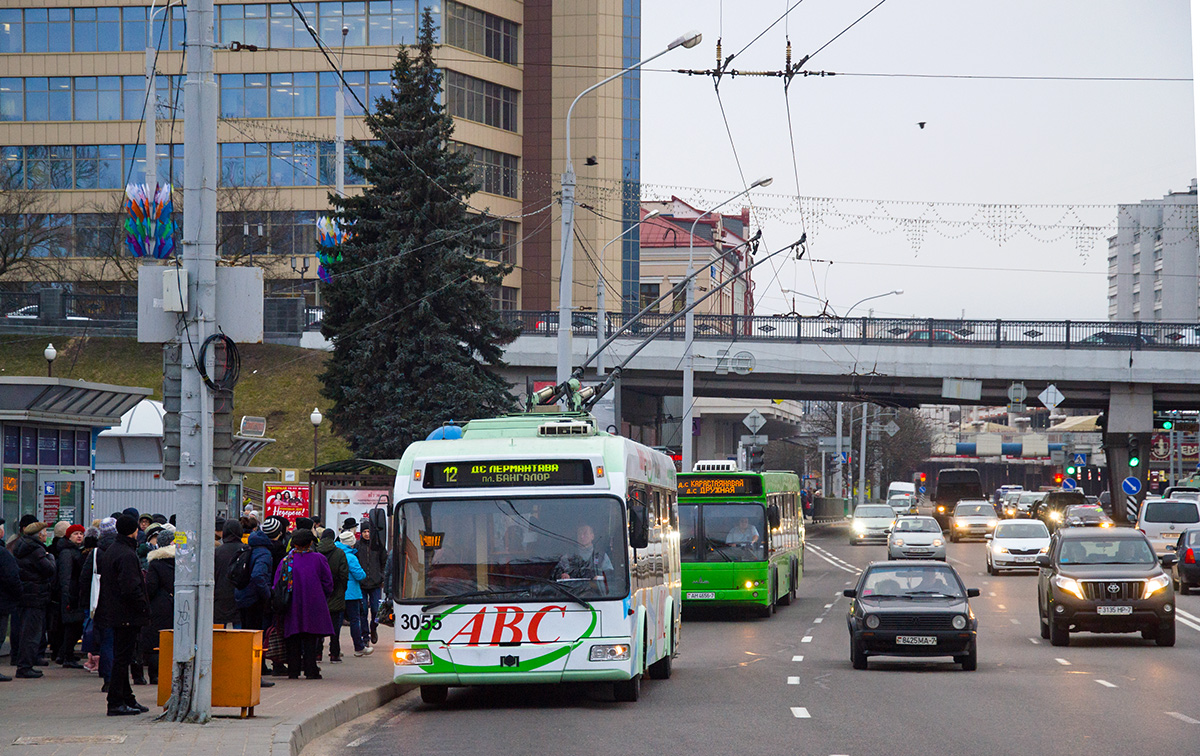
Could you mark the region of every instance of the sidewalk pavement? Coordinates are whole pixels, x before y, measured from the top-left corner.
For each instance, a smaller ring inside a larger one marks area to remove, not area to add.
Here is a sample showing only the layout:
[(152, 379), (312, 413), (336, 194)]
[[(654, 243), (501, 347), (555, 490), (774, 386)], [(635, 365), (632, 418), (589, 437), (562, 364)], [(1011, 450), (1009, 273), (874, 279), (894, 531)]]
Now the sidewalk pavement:
[[(44, 678), (0, 683), (0, 756), (200, 756), (210, 754), (225, 756), (297, 756), (309, 741), (390, 701), (408, 689), (392, 683), (391, 639), (382, 637), (371, 656), (354, 657), (348, 629), (342, 629), (343, 664), (322, 663), (322, 680), (268, 677), (276, 687), (264, 688), (253, 718), (238, 719), (239, 709), (216, 708), (212, 722), (203, 726), (153, 721), (162, 710), (156, 706), (156, 686), (133, 686), (134, 694), (151, 712), (139, 716), (107, 717), (101, 678), (96, 674), (52, 665), (42, 668)], [(6, 665), (2, 672), (11, 675), (14, 670)]]

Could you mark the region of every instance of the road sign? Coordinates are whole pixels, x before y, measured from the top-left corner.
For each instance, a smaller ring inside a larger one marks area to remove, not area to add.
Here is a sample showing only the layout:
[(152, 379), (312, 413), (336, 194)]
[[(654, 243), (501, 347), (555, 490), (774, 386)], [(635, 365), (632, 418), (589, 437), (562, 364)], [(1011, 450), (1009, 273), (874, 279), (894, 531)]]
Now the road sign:
[(1010, 403), (1007, 408), (1007, 412), (1011, 414), (1016, 414), (1018, 415), (1023, 414), (1027, 411), (1027, 407), (1022, 403)]
[(1051, 465), (1063, 465), (1065, 462), (1065, 453), (1061, 450), (1050, 450)]
[(1051, 384), (1044, 391), (1039, 394), (1038, 398), (1046, 408), (1052, 411), (1057, 408), (1065, 398), (1055, 385)]
[(1142, 485), (1140, 479), (1133, 476), (1125, 478), (1122, 482), (1122, 490), (1129, 495), (1136, 496), (1141, 491)]
[(1127, 521), (1131, 524), (1136, 523), (1140, 510), (1139, 504), (1136, 495), (1129, 495), (1126, 497), (1127, 509)]
[(728, 368), (738, 375), (747, 375), (754, 370), (755, 364), (755, 358), (752, 352), (742, 350), (732, 356)]
[(840, 462), (843, 464), (847, 464), (849, 461), (849, 452), (844, 451), (840, 455)]
[[(838, 439), (834, 436), (823, 436), (818, 438), (818, 452), (831, 453), (838, 451)], [(842, 448), (851, 448), (851, 440), (849, 436), (843, 436), (841, 444)]]
[(765, 425), (766, 421), (762, 414), (756, 409), (752, 409), (743, 420), (743, 424), (755, 435)]
[(742, 446), (766, 446), (769, 440), (767, 435), (742, 435), (739, 440)]
[(1018, 405), (1023, 404), (1028, 395), (1028, 391), (1023, 383), (1015, 382), (1009, 385), (1007, 393), (1010, 403)]
[(1087, 453), (1074, 453), (1072, 463), (1075, 465), (1087, 465)]
[(919, 494), (925, 494), (926, 492), (926, 487), (924, 486), (920, 486), (918, 490)]
[(892, 419), (883, 429), (890, 437), (894, 437), (900, 430), (900, 426)]
[(1062, 485), (1063, 490), (1070, 491), (1076, 489), (1077, 485), (1076, 481), (1072, 478), (1067, 478), (1063, 480)]

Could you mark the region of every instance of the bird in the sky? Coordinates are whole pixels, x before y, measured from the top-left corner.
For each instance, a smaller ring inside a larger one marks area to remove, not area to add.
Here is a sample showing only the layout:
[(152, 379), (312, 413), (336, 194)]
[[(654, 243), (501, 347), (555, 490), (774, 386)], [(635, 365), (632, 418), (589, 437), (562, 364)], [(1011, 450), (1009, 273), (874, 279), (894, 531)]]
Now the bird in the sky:
[(926, 121), (922, 121), (917, 123), (920, 129), (924, 129), (926, 125)]

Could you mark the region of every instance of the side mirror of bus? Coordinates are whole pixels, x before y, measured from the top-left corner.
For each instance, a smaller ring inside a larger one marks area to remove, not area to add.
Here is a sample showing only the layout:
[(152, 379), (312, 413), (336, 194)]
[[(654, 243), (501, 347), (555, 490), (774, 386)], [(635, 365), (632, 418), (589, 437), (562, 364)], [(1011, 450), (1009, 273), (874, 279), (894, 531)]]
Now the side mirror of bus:
[(649, 521), (646, 505), (631, 501), (629, 505), (629, 536), (630, 546), (635, 549), (646, 548), (649, 542)]
[(769, 525), (773, 528), (779, 528), (781, 521), (781, 512), (778, 504), (771, 504), (768, 508), (767, 513)]
[(368, 520), (371, 531), (371, 551), (386, 551), (387, 545), (387, 513), (390, 508), (390, 501), (388, 495), (380, 496), (379, 506), (368, 511)]

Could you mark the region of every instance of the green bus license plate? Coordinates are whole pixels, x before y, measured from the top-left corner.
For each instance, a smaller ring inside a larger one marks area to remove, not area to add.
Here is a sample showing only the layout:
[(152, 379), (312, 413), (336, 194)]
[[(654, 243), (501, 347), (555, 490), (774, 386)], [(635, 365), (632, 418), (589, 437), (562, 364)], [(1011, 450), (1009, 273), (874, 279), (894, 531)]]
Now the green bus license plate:
[(686, 599), (715, 599), (715, 592), (698, 592), (694, 593), (690, 592), (686, 594)]
[(937, 639), (933, 636), (896, 636), (896, 645), (911, 645), (932, 646), (937, 644)]
[(1097, 613), (1101, 615), (1128, 615), (1132, 614), (1132, 606), (1097, 606)]

